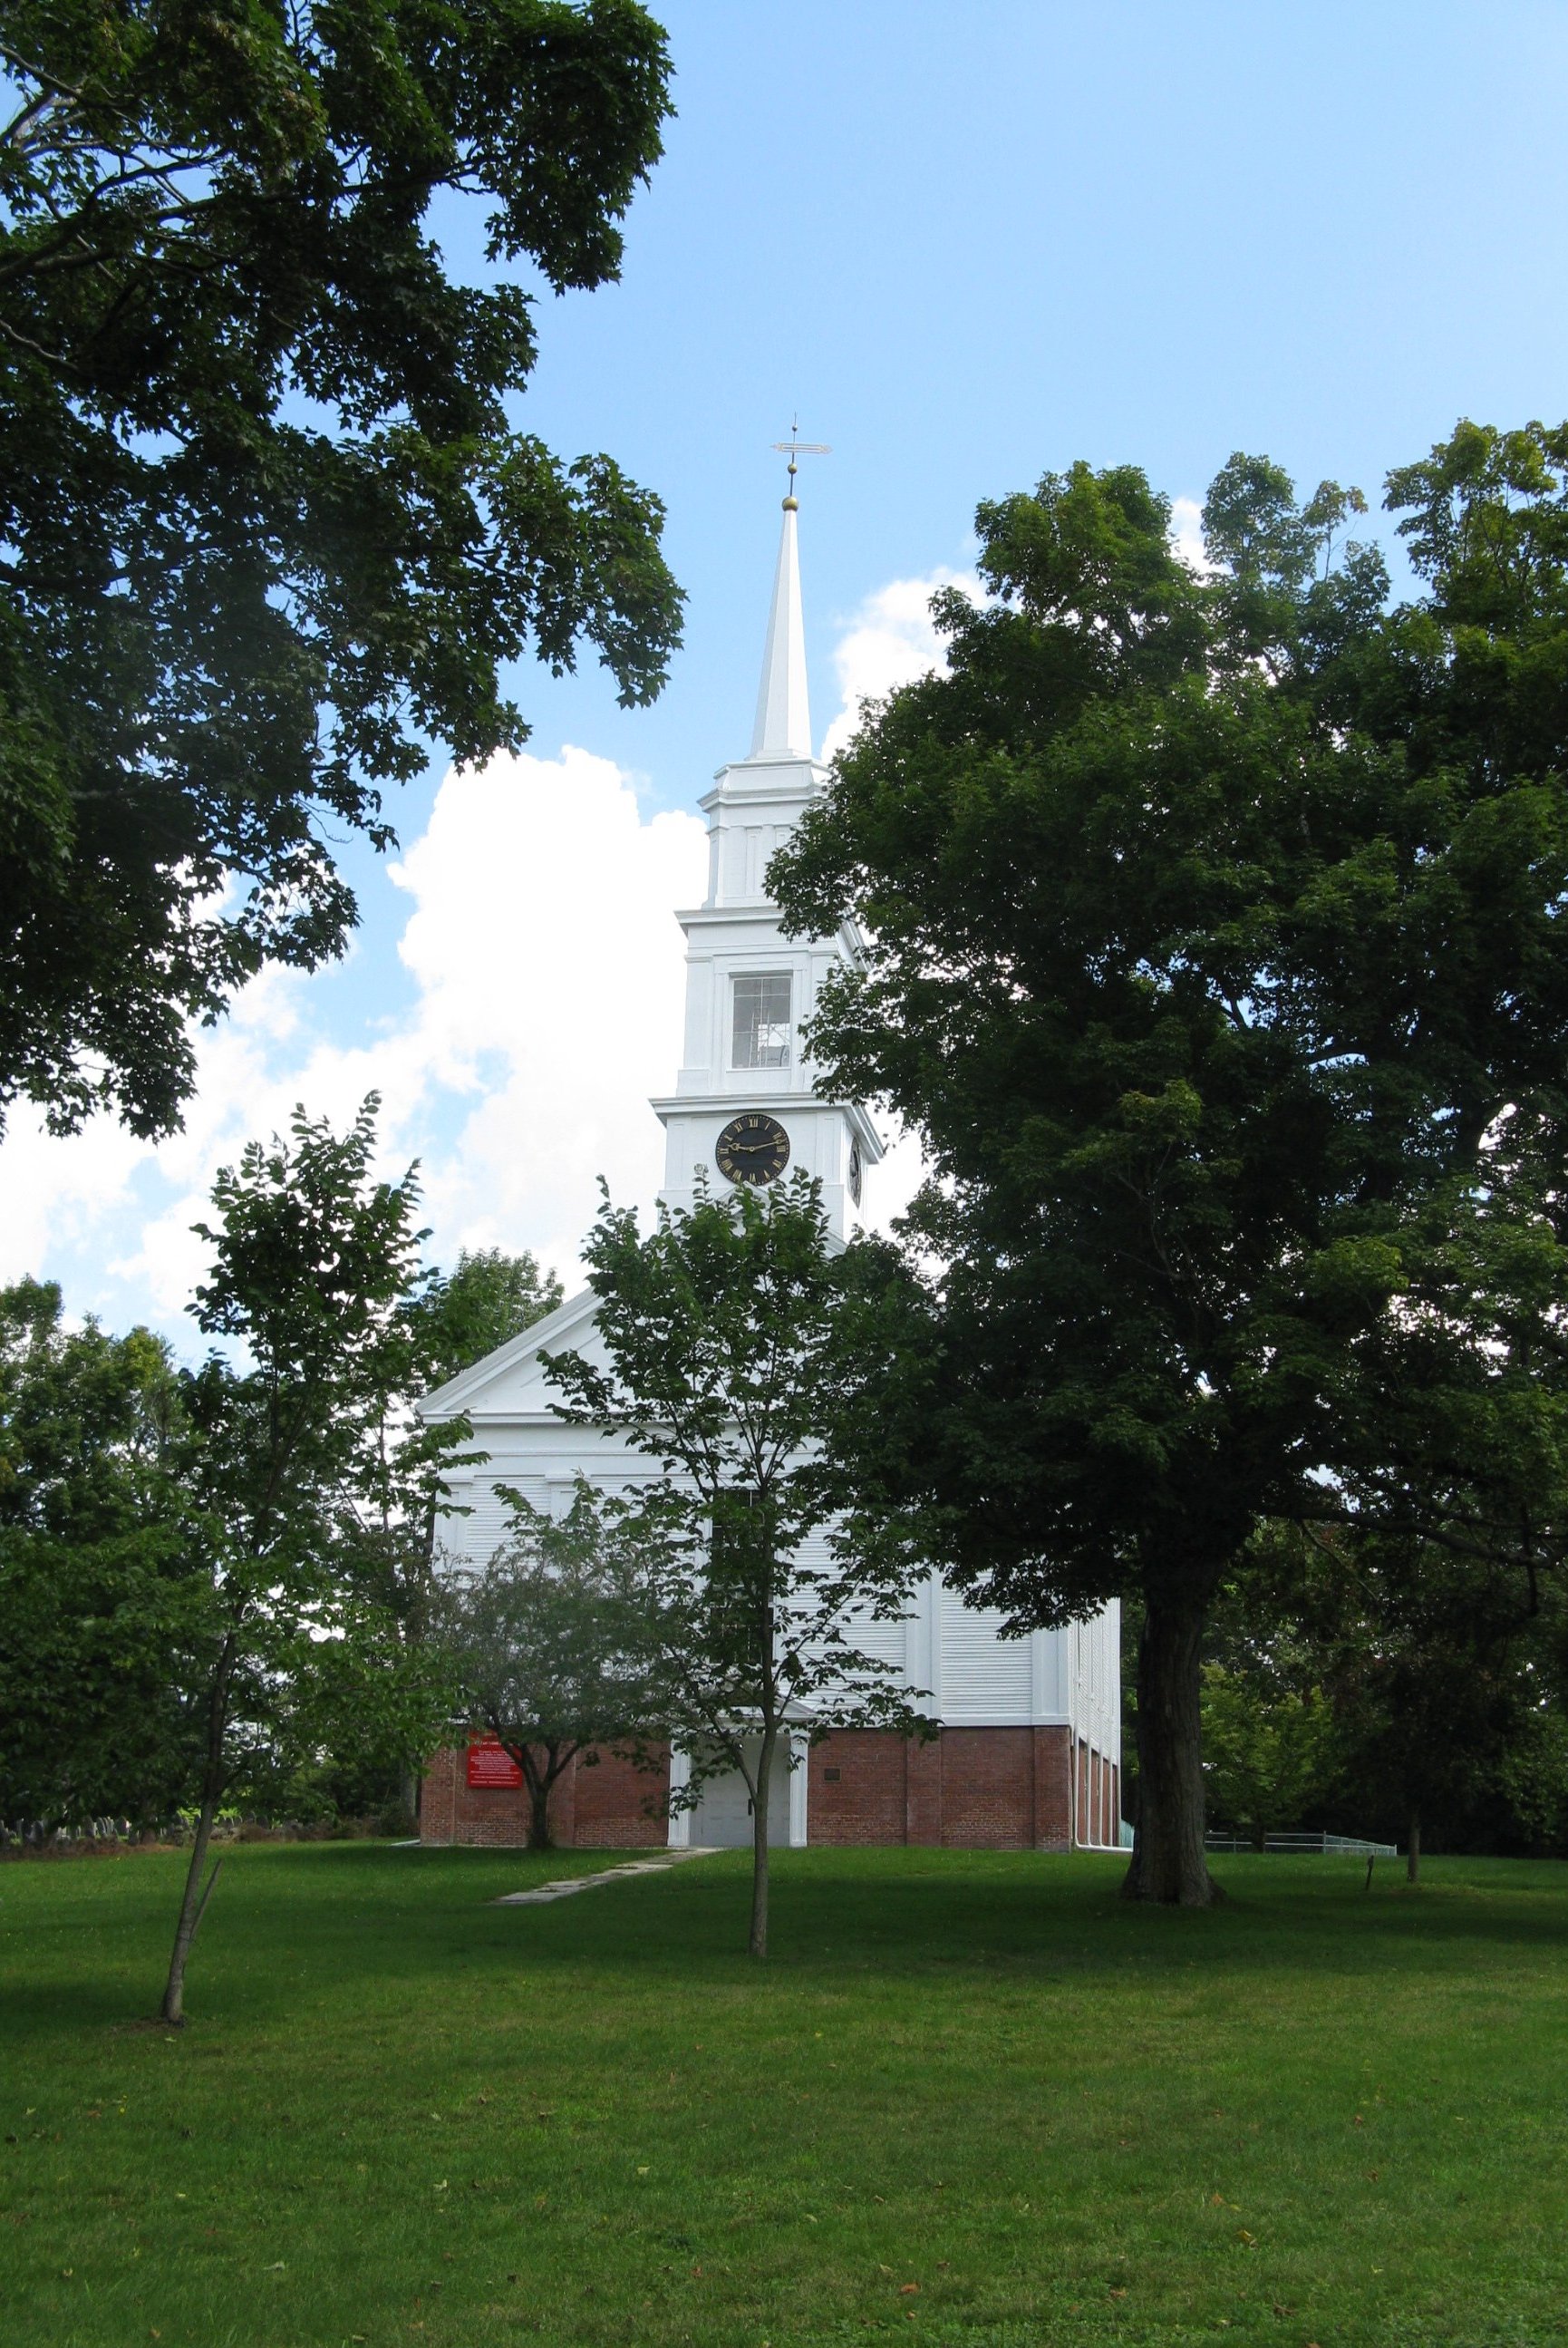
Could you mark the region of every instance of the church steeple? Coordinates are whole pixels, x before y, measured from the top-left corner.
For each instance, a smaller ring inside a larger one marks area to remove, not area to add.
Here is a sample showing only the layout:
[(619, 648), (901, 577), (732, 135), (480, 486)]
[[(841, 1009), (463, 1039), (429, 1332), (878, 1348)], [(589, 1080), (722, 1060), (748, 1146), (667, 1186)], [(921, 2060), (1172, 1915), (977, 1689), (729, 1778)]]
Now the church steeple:
[(783, 523), (750, 759), (811, 759), (812, 745), (797, 541), (797, 501), (792, 493), (784, 501)]
[(668, 1133), (664, 1202), (688, 1206), (703, 1185), (765, 1184), (790, 1168), (819, 1180), (831, 1231), (842, 1240), (860, 1208), (862, 1173), (880, 1160), (883, 1146), (863, 1107), (819, 1096), (803, 1033), (829, 972), (859, 962), (860, 938), (850, 922), (827, 939), (784, 938), (765, 883), (769, 863), (829, 778), (812, 757), (794, 485), (796, 455), (818, 451), (795, 440), (788, 445), (792, 493), (785, 499), (753, 740), (749, 756), (723, 767), (700, 803), (709, 821), (710, 881), (704, 904), (677, 914), (689, 941), (685, 1049), (675, 1092), (652, 1102)]

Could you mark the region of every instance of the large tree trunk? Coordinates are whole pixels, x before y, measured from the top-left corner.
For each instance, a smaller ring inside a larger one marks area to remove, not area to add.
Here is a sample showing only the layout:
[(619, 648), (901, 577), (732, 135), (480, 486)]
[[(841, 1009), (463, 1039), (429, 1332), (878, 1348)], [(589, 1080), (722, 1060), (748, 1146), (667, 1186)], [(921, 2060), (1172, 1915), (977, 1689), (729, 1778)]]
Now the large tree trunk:
[(1205, 1615), (1201, 1601), (1163, 1597), (1148, 1604), (1139, 1645), (1137, 1742), (1139, 1770), (1139, 1815), (1132, 1859), (1122, 1888), (1124, 1898), (1187, 1906), (1207, 1906), (1224, 1897), (1209, 1872), (1204, 1849), (1204, 1805), (1201, 1746), (1201, 1644)]
[(1421, 1840), (1421, 1819), (1419, 1807), (1412, 1804), (1409, 1810), (1408, 1832), (1407, 1881), (1414, 1886), (1419, 1879)]

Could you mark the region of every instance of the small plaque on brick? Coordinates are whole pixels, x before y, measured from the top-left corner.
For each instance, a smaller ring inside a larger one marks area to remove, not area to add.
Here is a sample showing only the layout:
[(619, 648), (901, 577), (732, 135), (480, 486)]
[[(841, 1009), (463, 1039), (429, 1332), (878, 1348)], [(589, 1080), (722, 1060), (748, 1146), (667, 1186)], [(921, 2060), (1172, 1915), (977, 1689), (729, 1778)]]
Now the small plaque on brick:
[(524, 1783), (521, 1767), (497, 1740), (492, 1738), (469, 1744), (466, 1754), (466, 1782), (469, 1789), (517, 1789)]

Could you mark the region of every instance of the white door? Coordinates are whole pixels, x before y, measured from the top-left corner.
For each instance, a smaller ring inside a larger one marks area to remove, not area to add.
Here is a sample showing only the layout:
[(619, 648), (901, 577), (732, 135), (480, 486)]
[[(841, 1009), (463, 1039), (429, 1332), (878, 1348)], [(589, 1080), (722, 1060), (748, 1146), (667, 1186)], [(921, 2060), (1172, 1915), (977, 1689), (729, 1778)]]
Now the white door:
[[(693, 1846), (712, 1848), (752, 1847), (753, 1828), (746, 1781), (738, 1770), (729, 1769), (707, 1782), (691, 1818), (691, 1841)], [(770, 1787), (768, 1833), (769, 1846), (788, 1846), (790, 1838), (790, 1777), (787, 1736), (782, 1735), (774, 1754)], [(747, 1762), (754, 1769), (760, 1754), (761, 1737), (747, 1739)]]

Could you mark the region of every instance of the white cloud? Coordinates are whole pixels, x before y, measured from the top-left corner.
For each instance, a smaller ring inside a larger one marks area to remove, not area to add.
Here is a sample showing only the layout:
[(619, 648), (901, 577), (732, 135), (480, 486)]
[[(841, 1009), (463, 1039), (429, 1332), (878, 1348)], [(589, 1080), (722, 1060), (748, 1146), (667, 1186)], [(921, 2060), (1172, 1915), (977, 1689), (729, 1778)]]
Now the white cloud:
[(0, 1280), (12, 1281), (28, 1273), (44, 1276), (52, 1249), (88, 1239), (106, 1210), (126, 1201), (134, 1172), (146, 1148), (109, 1119), (99, 1119), (70, 1142), (50, 1138), (40, 1119), (25, 1109), (12, 1114), (10, 1133), (0, 1152), (5, 1212), (0, 1220)]
[(1204, 546), (1201, 502), (1192, 498), (1179, 497), (1172, 500), (1172, 522), (1170, 537), (1173, 550), (1189, 567), (1201, 577), (1208, 575), (1212, 569)]
[(667, 811), (644, 821), (629, 781), (610, 762), (569, 748), (558, 762), (507, 757), (444, 782), (429, 829), (393, 874), (415, 903), (399, 952), (420, 988), (417, 1020), (404, 1046), (426, 1084), (436, 1080), (474, 1099), (454, 1148), (427, 1169), (427, 1203), (451, 1252), (457, 1244), (525, 1241), (566, 1272), (597, 1203), (596, 1177), (604, 1173), (618, 1201), (649, 1204), (662, 1175), (662, 1134), (647, 1106), (650, 1094), (671, 1090), (681, 1047), (685, 948), (672, 909), (700, 901), (705, 884), (706, 832), (697, 817)]
[[(705, 887), (705, 826), (690, 812), (644, 813), (633, 780), (610, 761), (569, 747), (556, 758), (504, 757), (441, 781), (427, 828), (388, 872), (408, 910), (397, 950), (409, 986), (395, 1011), (364, 1022), (301, 973), (270, 970), (241, 993), (226, 1020), (198, 1036), (198, 1082), (182, 1132), (153, 1148), (104, 1117), (65, 1141), (19, 1112), (0, 1148), (0, 1281), (48, 1270), (64, 1278), (68, 1303), (98, 1311), (114, 1326), (142, 1317), (166, 1327), (189, 1352), (197, 1341), (183, 1309), (207, 1258), (190, 1227), (206, 1215), (213, 1175), (252, 1138), (285, 1129), (295, 1103), (343, 1127), (370, 1089), (381, 1093), (380, 1154), (390, 1172), (419, 1157), (436, 1258), (450, 1263), (461, 1245), (528, 1246), (570, 1282), (604, 1174), (617, 1200), (650, 1209), (662, 1173), (663, 1138), (648, 1097), (671, 1090), (682, 1045), (684, 946), (673, 909), (699, 901)], [(941, 664), (927, 606), (936, 587), (953, 582), (977, 592), (969, 575), (945, 570), (884, 586), (851, 619), (834, 654), (843, 704), (827, 731), (827, 754), (855, 730), (860, 705)], [(887, 1160), (866, 1175), (866, 1222), (885, 1229), (921, 1179), (918, 1148), (896, 1137)]]
[(681, 1045), (684, 947), (672, 909), (700, 898), (705, 879), (705, 826), (692, 814), (642, 817), (631, 782), (610, 762), (568, 747), (557, 760), (507, 757), (443, 779), (427, 829), (390, 874), (411, 905), (398, 952), (416, 989), (412, 1007), (349, 1045), (314, 1026), (309, 979), (273, 970), (242, 991), (228, 1020), (199, 1041), (199, 1077), (183, 1131), (154, 1149), (105, 1119), (61, 1142), (18, 1116), (0, 1152), (8, 1211), (0, 1242), (0, 1278), (81, 1254), (97, 1274), (93, 1302), (117, 1320), (143, 1313), (175, 1330), (206, 1254), (190, 1227), (204, 1215), (213, 1174), (252, 1138), (285, 1128), (295, 1102), (343, 1126), (370, 1089), (382, 1094), (381, 1156), (391, 1171), (418, 1156), (437, 1258), (449, 1262), (462, 1244), (528, 1245), (569, 1279), (603, 1172), (618, 1200), (649, 1205), (662, 1173), (662, 1138), (647, 1097), (670, 1089)]
[(941, 568), (926, 576), (893, 581), (866, 598), (842, 634), (834, 654), (843, 705), (825, 733), (821, 755), (830, 761), (859, 727), (862, 701), (881, 699), (895, 689), (944, 666), (942, 643), (929, 617), (930, 600), (939, 587), (957, 586), (977, 601), (981, 592), (974, 574)]

